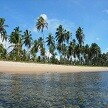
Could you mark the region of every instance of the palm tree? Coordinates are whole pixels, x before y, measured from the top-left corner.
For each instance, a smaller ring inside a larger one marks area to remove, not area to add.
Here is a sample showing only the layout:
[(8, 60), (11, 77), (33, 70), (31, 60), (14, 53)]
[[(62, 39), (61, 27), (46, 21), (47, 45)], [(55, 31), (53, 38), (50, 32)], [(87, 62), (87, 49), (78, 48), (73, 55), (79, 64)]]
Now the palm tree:
[(59, 25), (59, 26), (56, 30), (55, 36), (56, 35), (55, 37), (57, 42), (57, 50), (58, 50), (60, 54), (60, 57), (62, 60), (63, 56), (62, 58), (63, 54), (63, 44), (65, 40), (65, 31), (63, 27), (61, 26), (63, 25)]
[(49, 52), (53, 55), (55, 49), (55, 45), (54, 36), (53, 38), (52, 34), (49, 34), (47, 38), (47, 42), (46, 40), (47, 44), (48, 48), (49, 46)]
[(6, 59), (6, 56), (7, 52), (5, 48), (4, 49), (3, 44), (0, 44), (0, 59)]
[(63, 49), (62, 53), (64, 57), (63, 60), (64, 65), (65, 64), (66, 58), (68, 52), (66, 44), (64, 43), (62, 47), (63, 48), (62, 51)]
[(17, 56), (16, 60), (19, 59), (20, 59), (20, 55), (22, 50), (22, 37), (21, 32), (23, 31), (20, 31), (19, 27), (16, 27), (12, 33), (11, 34), (9, 40), (10, 44), (12, 44), (12, 45), (8, 47), (13, 47), (13, 50), (11, 50), (17, 54)]
[(81, 60), (83, 57), (83, 53), (82, 55), (83, 51), (84, 39), (83, 28), (79, 27), (76, 32), (76, 37), (78, 41), (79, 46), (78, 44), (79, 49), (78, 47), (79, 51), (78, 50), (79, 53), (79, 62), (81, 65)]
[(72, 35), (73, 34), (63, 28), (62, 25), (58, 25), (60, 26), (56, 29), (56, 34), (55, 32), (56, 36), (57, 37), (55, 37), (58, 44), (57, 43), (57, 47), (58, 51), (62, 54), (60, 55), (62, 59), (63, 57), (61, 56), (64, 56), (64, 59), (66, 55), (64, 55), (65, 47), (67, 47), (67, 45), (69, 42), (69, 40)]
[(65, 37), (66, 43), (69, 43), (70, 37), (71, 39), (72, 33), (69, 31), (65, 31)]
[(38, 49), (40, 53), (40, 55), (42, 59), (43, 62), (45, 62), (45, 49), (43, 43), (43, 38), (41, 36), (38, 40)]
[(8, 25), (3, 24), (5, 23), (5, 19), (4, 18), (0, 18), (0, 33), (2, 40), (2, 42), (7, 39), (7, 33), (5, 29), (5, 27), (8, 27)]
[[(48, 24), (45, 19), (41, 16), (37, 19), (37, 21), (36, 26), (37, 30), (42, 32), (42, 34), (45, 27), (48, 28)], [(44, 39), (44, 38), (43, 37), (43, 39)]]
[[(44, 28), (48, 28), (48, 24), (45, 19), (41, 16), (37, 19), (36, 26), (37, 30), (42, 32), (43, 36), (43, 40), (44, 50), (45, 48), (45, 44), (44, 41), (45, 43), (44, 36), (43, 32)], [(45, 53), (44, 55), (44, 60), (45, 58)]]
[(64, 31), (65, 31), (63, 27), (61, 26), (63, 25), (59, 25), (59, 26), (56, 30), (56, 34), (55, 32), (56, 36), (57, 37), (55, 37), (58, 44), (63, 44), (63, 43), (65, 39)]
[(92, 52), (93, 57), (98, 57), (99, 53), (101, 52), (100, 48), (96, 43), (92, 43), (90, 48), (91, 50), (91, 54)]
[(90, 64), (91, 57), (90, 54), (90, 49), (88, 44), (87, 43), (84, 47), (84, 55), (85, 63), (86, 65)]
[(72, 58), (75, 58), (76, 57), (75, 53), (76, 54), (75, 50), (76, 44), (76, 40), (74, 38), (70, 43), (68, 49), (68, 58), (70, 58), (70, 62), (72, 62)]
[(26, 45), (28, 49), (31, 47), (32, 43), (32, 39), (31, 35), (32, 37), (31, 31), (26, 30), (24, 33), (23, 38), (23, 42), (25, 45), (25, 47)]
[(83, 28), (79, 27), (76, 32), (76, 37), (78, 41), (80, 48), (84, 43), (84, 39)]
[[(94, 66), (94, 63), (97, 65), (97, 61), (98, 63), (97, 59), (99, 55), (101, 52), (100, 48), (96, 43), (92, 43), (90, 49), (92, 59), (92, 63)], [(93, 61), (94, 61), (94, 62), (93, 62)]]
[(28, 55), (26, 50), (24, 48), (22, 51), (22, 59), (20, 60), (25, 61), (29, 61), (29, 55)]
[(99, 54), (98, 58), (98, 62), (97, 65), (100, 66), (107, 66), (108, 61), (107, 56), (104, 52), (103, 54)]
[(23, 42), (27, 48), (28, 49), (27, 53), (28, 52), (30, 58), (30, 52), (29, 51), (32, 44), (32, 39), (31, 35), (32, 37), (31, 31), (26, 30), (24, 33), (23, 38)]
[(76, 44), (75, 49), (75, 51), (77, 58), (79, 61), (80, 63), (80, 58), (81, 60), (80, 55), (80, 48), (79, 44)]
[(54, 38), (51, 33), (50, 33), (47, 38), (47, 42), (46, 40), (47, 44), (47, 46), (49, 46), (53, 45), (54, 47), (55, 40), (54, 42)]
[(57, 37), (55, 37), (57, 41), (58, 44), (62, 44), (66, 42), (67, 43), (68, 43), (71, 36), (72, 36), (72, 32), (71, 34), (70, 31), (65, 30), (62, 26), (63, 25), (59, 25), (59, 26), (56, 30), (56, 34), (55, 32), (56, 36)]
[(38, 53), (39, 46), (39, 42), (36, 40), (34, 40), (33, 44), (31, 49), (32, 59), (35, 60), (36, 56), (37, 51)]

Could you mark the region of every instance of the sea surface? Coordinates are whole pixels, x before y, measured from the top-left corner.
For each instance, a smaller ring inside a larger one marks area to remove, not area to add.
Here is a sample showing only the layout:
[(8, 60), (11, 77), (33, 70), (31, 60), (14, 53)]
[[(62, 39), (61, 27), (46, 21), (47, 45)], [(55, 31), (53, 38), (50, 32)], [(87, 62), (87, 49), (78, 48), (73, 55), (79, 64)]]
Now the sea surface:
[(55, 73), (53, 74), (49, 73), (37, 75), (16, 75), (0, 74), (0, 108), (108, 108), (108, 72), (96, 72), (91, 73), (67, 73), (61, 74)]

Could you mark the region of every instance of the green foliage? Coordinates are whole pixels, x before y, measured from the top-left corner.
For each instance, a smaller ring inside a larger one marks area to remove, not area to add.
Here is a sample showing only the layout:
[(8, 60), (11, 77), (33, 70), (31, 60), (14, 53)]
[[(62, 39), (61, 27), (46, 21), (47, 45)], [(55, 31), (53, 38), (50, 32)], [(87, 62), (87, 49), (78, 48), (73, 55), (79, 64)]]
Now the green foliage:
[[(55, 35), (51, 34), (51, 33), (47, 36), (46, 41), (44, 39), (44, 34), (43, 37), (39, 37), (38, 39), (33, 40), (32, 37), (31, 31), (27, 30), (26, 30), (23, 32), (21, 31), (19, 27), (17, 27), (13, 30), (11, 34), (7, 36), (7, 32), (4, 28), (8, 26), (6, 25), (5, 24), (5, 20), (4, 18), (0, 18), (0, 34), (2, 41), (9, 41), (10, 45), (7, 50), (6, 48), (5, 50), (6, 45), (5, 48), (1, 42), (0, 47), (0, 59), (3, 60), (23, 61), (35, 62), (48, 63), (61, 64), (80, 65), (102, 66), (108, 66), (108, 53), (103, 53), (102, 54), (101, 49), (97, 43), (92, 43), (91, 45), (85, 44), (84, 43), (84, 38), (85, 36), (83, 32), (83, 30), (80, 26), (76, 31), (76, 35), (75, 33), (76, 39), (72, 39), (72, 34), (71, 32), (64, 29), (62, 25), (59, 25), (56, 30)], [(48, 28), (48, 24), (43, 17), (39, 17), (37, 20), (36, 25), (37, 30), (42, 32), (42, 35), (45, 27)], [(45, 54), (49, 51), (49, 56)], [(45, 46), (45, 42), (46, 43), (47, 46)]]

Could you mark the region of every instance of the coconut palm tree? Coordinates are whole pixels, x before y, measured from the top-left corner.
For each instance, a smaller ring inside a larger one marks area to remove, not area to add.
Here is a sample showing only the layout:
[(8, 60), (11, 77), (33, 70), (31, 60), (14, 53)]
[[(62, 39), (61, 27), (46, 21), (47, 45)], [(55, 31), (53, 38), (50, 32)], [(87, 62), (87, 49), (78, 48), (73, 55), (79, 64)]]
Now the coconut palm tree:
[(80, 60), (80, 49), (79, 44), (76, 44), (75, 48), (75, 52), (78, 59)]
[[(37, 21), (36, 26), (37, 30), (43, 32), (44, 28), (48, 28), (48, 24), (45, 19), (41, 16), (37, 19)], [(43, 37), (43, 39), (44, 39), (44, 38)]]
[(65, 31), (63, 27), (61, 26), (63, 25), (59, 25), (59, 26), (56, 30), (55, 36), (56, 35), (55, 37), (58, 44), (63, 44), (63, 43), (65, 40), (65, 36), (64, 31)]
[(23, 32), (18, 28), (20, 27), (16, 27), (13, 32), (12, 32), (10, 36), (9, 41), (11, 45), (8, 47), (13, 47), (13, 50), (12, 50), (16, 55), (16, 57), (17, 55), (16, 60), (20, 59), (20, 55), (22, 50), (22, 36), (21, 32)]
[(26, 30), (24, 33), (23, 38), (23, 44), (27, 47), (28, 51), (27, 50), (28, 53), (29, 58), (30, 56), (30, 51), (29, 53), (32, 43), (32, 36), (31, 31)]
[(85, 64), (88, 65), (89, 64), (91, 59), (90, 52), (90, 48), (88, 44), (87, 43), (84, 47), (84, 54)]
[(47, 43), (48, 48), (49, 46), (49, 52), (53, 55), (55, 49), (55, 45), (54, 36), (53, 38), (52, 34), (49, 34), (46, 41)]
[(5, 29), (5, 27), (8, 27), (8, 25), (5, 25), (5, 19), (4, 18), (0, 18), (0, 33), (2, 41), (2, 42), (7, 39), (7, 33)]
[(35, 60), (36, 56), (37, 51), (38, 53), (39, 46), (39, 42), (36, 40), (34, 40), (33, 44), (31, 49), (32, 59)]
[[(99, 59), (97, 59), (99, 55), (101, 52), (100, 48), (96, 43), (92, 43), (90, 49), (90, 51), (92, 59), (92, 65), (98, 64), (97, 63), (98, 61), (97, 60)], [(96, 64), (94, 64), (94, 63), (95, 63)]]
[(58, 51), (62, 54), (60, 55), (62, 59), (63, 57), (61, 56), (64, 56), (64, 59), (66, 55), (64, 55), (65, 47), (66, 49), (68, 42), (69, 44), (69, 40), (72, 35), (72, 33), (71, 33), (62, 27), (62, 25), (58, 25), (60, 26), (56, 29), (56, 34), (55, 32), (56, 36), (55, 36), (57, 43), (57, 47)]
[(76, 44), (76, 40), (74, 38), (70, 43), (68, 49), (68, 55), (69, 57), (67, 58), (70, 58), (70, 62), (72, 63), (72, 58), (75, 58), (76, 57), (75, 53), (76, 54), (75, 50)]
[(63, 55), (63, 44), (65, 40), (65, 31), (63, 27), (61, 26), (63, 25), (59, 25), (59, 26), (56, 30), (55, 36), (56, 34), (55, 38), (57, 42), (57, 49), (60, 55), (60, 58), (64, 58), (62, 57)]
[[(45, 43), (44, 36), (43, 32), (44, 28), (48, 28), (48, 24), (45, 19), (41, 16), (37, 19), (36, 26), (36, 27), (39, 32), (40, 30), (43, 35), (43, 43), (44, 47), (43, 45), (44, 48), (42, 49), (45, 49), (45, 45), (44, 41)], [(45, 58), (45, 53), (44, 55), (44, 60)]]
[(65, 31), (65, 40), (68, 45), (70, 39), (72, 35), (73, 34), (69, 31)]
[(54, 38), (51, 33), (50, 33), (47, 38), (46, 43), (47, 41), (47, 46), (49, 46), (53, 45), (54, 47), (55, 40), (54, 42)]
[(23, 42), (25, 45), (25, 47), (26, 45), (28, 49), (31, 47), (32, 43), (32, 36), (31, 31), (26, 30), (24, 33), (23, 38)]
[(83, 51), (84, 39), (83, 28), (79, 27), (76, 32), (76, 37), (78, 41), (79, 46), (78, 44), (79, 49), (78, 47), (79, 51), (77, 52), (79, 52), (78, 57), (79, 55), (79, 62), (81, 65), (81, 60), (83, 57), (83, 53), (82, 55)]
[(92, 50), (90, 50), (92, 54), (92, 57), (98, 57), (98, 56), (101, 52), (100, 48), (96, 43), (92, 43), (90, 49)]
[(4, 44), (0, 44), (0, 59), (6, 59), (6, 56), (7, 52), (3, 45)]
[(79, 27), (76, 32), (76, 37), (78, 41), (80, 48), (84, 43), (84, 39), (83, 28)]
[(98, 59), (97, 65), (100, 66), (107, 66), (108, 61), (107, 56), (105, 53), (101, 53), (103, 54), (99, 54)]
[(38, 40), (38, 49), (40, 53), (40, 56), (42, 57), (40, 57), (43, 63), (44, 61), (45, 63), (45, 49), (43, 43), (43, 38), (41, 36)]

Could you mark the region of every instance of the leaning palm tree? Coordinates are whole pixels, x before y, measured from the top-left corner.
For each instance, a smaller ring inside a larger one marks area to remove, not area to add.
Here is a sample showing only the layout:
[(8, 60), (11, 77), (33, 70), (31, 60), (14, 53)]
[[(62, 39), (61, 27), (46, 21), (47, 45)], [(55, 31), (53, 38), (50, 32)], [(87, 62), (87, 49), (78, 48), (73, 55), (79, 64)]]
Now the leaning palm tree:
[[(43, 36), (43, 41), (44, 49), (45, 49), (44, 36), (43, 32), (44, 28), (48, 28), (48, 24), (45, 19), (41, 16), (37, 19), (36, 26), (37, 30), (42, 32)], [(44, 57), (45, 59), (45, 54)]]
[(5, 19), (4, 18), (0, 18), (0, 34), (2, 39), (2, 43), (4, 40), (7, 40), (7, 33), (5, 29), (5, 27), (8, 27), (8, 25), (5, 25)]

